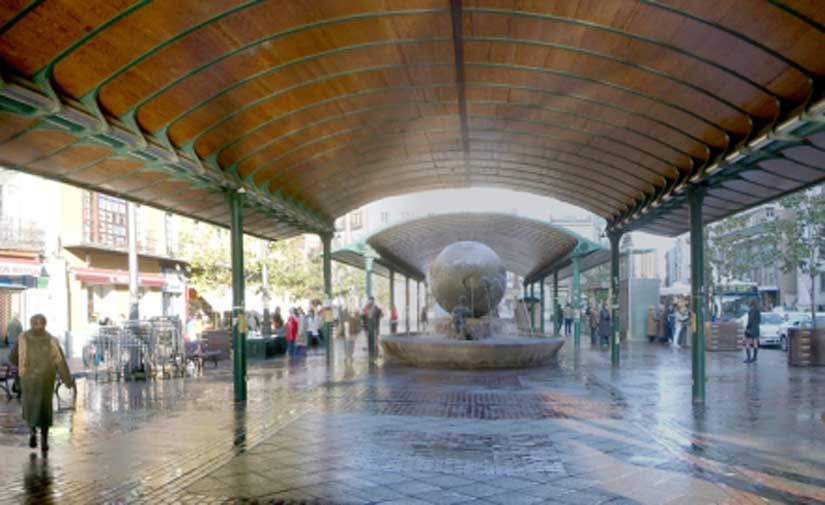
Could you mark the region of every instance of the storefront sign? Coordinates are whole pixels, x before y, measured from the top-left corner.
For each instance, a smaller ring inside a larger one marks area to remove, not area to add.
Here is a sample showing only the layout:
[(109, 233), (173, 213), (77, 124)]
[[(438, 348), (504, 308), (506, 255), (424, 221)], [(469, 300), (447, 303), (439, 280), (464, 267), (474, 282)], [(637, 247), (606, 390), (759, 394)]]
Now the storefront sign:
[(39, 277), (41, 270), (41, 266), (40, 262), (36, 260), (14, 259), (4, 259), (0, 261), (0, 276), (28, 276)]

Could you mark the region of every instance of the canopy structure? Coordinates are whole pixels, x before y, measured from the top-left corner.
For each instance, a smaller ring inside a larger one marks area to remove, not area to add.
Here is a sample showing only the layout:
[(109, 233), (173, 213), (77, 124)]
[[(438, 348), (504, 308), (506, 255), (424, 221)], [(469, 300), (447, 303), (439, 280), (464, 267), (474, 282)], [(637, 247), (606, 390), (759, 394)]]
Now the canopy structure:
[(0, 95), (0, 164), (140, 201), (216, 223), (228, 224), (229, 210), (221, 193), (242, 188), (246, 193), (244, 229), (274, 239), (302, 232), (332, 233), (332, 219), (373, 200), (413, 191), (471, 186), (496, 186), (554, 197), (604, 216), (612, 229), (640, 229), (672, 235), (688, 230), (684, 193), (687, 183), (707, 185), (703, 217), (709, 221), (825, 180), (825, 121), (823, 97), (825, 11), (818, 2), (720, 0), (712, 2), (677, 2), (653, 0), (524, 2), (515, 0), (318, 0), (307, 2), (244, 0), (111, 1), (107, 2), (15, 0), (0, 5), (0, 58), (4, 83)]
[[(333, 252), (332, 259), (364, 269), (364, 260), (367, 255), (374, 255), (374, 262), (381, 265), (382, 271), (374, 270), (380, 275), (388, 275), (389, 270), (394, 270), (419, 281), (424, 280), (431, 261), (447, 246), (458, 241), (475, 241), (483, 243), (491, 248), (498, 254), (507, 270), (529, 279), (556, 266), (562, 266), (574, 256), (588, 258), (607, 251), (601, 246), (561, 227), (549, 223), (510, 214), (488, 213), (449, 213), (424, 217), (398, 223), (378, 231), (359, 242)], [(609, 251), (606, 257), (602, 254), (602, 262), (609, 261)]]

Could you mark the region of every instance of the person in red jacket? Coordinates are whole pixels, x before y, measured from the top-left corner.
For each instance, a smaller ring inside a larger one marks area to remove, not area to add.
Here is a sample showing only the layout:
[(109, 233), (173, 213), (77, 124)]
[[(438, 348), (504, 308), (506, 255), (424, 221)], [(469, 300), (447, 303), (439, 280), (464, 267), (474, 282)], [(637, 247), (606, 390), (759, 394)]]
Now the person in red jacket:
[(286, 323), (286, 330), (285, 334), (287, 346), (287, 354), (290, 358), (295, 356), (295, 343), (299, 325), (295, 309), (291, 308), (289, 312), (289, 317)]
[(391, 333), (393, 334), (397, 333), (398, 319), (398, 314), (395, 305), (393, 305), (391, 310), (390, 319), (390, 325)]

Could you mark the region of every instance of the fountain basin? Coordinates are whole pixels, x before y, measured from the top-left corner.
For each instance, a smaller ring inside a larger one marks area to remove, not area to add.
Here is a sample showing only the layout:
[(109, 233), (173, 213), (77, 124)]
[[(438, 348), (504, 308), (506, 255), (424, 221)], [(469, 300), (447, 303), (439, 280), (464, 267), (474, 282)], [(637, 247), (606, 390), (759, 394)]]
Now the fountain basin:
[(495, 337), (482, 340), (461, 340), (415, 335), (403, 336), (399, 335), (381, 336), (380, 344), (386, 356), (396, 361), (412, 366), (426, 368), (468, 369), (515, 368), (540, 366), (552, 361), (564, 343), (563, 338), (549, 337)]

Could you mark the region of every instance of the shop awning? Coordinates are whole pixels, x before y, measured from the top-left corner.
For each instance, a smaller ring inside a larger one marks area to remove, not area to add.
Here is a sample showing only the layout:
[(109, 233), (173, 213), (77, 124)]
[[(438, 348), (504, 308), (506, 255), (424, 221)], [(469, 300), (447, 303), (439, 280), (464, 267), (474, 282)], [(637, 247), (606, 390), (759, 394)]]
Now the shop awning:
[(40, 275), (42, 266), (40, 261), (37, 259), (14, 257), (4, 256), (0, 256), (0, 277), (11, 277), (30, 276), (37, 277)]
[[(79, 268), (71, 270), (77, 280), (88, 284), (128, 286), (129, 282), (129, 274), (127, 271), (106, 269), (90, 268)], [(140, 273), (138, 277), (138, 282), (140, 287), (163, 289), (166, 283), (166, 280), (163, 274), (147, 273)]]

